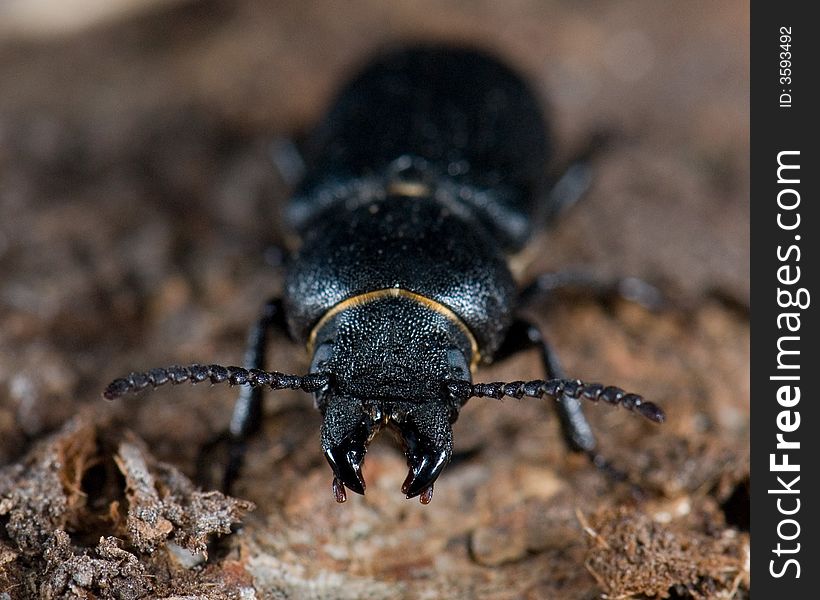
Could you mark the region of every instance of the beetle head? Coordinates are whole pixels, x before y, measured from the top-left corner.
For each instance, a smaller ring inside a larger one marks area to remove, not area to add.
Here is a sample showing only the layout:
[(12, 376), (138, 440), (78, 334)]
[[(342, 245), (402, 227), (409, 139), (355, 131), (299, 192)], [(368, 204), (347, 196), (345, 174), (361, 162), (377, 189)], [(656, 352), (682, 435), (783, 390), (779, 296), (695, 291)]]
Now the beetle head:
[(468, 360), (469, 346), (459, 328), (450, 319), (412, 299), (400, 297), (383, 297), (363, 305), (355, 305), (339, 313), (318, 329), (310, 372), (331, 374), (333, 379), (326, 389), (316, 395), (317, 406), (324, 416), (321, 439), (324, 453), (334, 472), (334, 490), (337, 500), (345, 501), (345, 488), (364, 494), (365, 486), (361, 471), (368, 444), (381, 429), (386, 428), (396, 434), (402, 445), (409, 469), (402, 491), (410, 498), (420, 496), (422, 502), (430, 502), (433, 484), (451, 458), (453, 446), (452, 431), (461, 403), (452, 399), (443, 383), (446, 379), (470, 379)]

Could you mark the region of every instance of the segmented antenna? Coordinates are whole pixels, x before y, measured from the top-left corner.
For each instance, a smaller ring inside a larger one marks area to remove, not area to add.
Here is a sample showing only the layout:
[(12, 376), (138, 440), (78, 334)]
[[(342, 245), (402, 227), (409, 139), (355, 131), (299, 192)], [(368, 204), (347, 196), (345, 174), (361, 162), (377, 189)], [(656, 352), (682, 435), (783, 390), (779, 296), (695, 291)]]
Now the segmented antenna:
[(618, 387), (606, 386), (596, 383), (588, 384), (579, 380), (559, 379), (546, 380), (482, 383), (473, 384), (463, 380), (446, 380), (444, 384), (450, 394), (463, 403), (473, 397), (488, 397), (500, 399), (506, 396), (517, 398), (528, 397), (541, 398), (545, 395), (560, 401), (562, 395), (578, 399), (583, 398), (594, 402), (603, 401), (609, 404), (619, 405), (657, 423), (663, 423), (666, 417), (664, 411), (654, 403), (646, 401), (639, 395), (628, 393)]
[(208, 380), (211, 384), (225, 383), (232, 385), (248, 385), (252, 387), (268, 387), (275, 390), (284, 389), (297, 389), (306, 392), (313, 392), (321, 389), (330, 383), (330, 375), (323, 373), (313, 373), (301, 376), (233, 366), (191, 364), (187, 366), (176, 365), (164, 368), (155, 368), (145, 372), (133, 372), (126, 377), (117, 379), (111, 382), (103, 393), (104, 398), (111, 400), (140, 391), (148, 387), (155, 388), (169, 383), (174, 385), (186, 382), (194, 384)]
[[(211, 384), (247, 385), (254, 387), (268, 387), (275, 390), (284, 389), (300, 390), (310, 393), (326, 387), (330, 382), (330, 375), (326, 373), (311, 373), (302, 376), (231, 366), (193, 364), (188, 366), (176, 365), (164, 368), (155, 368), (145, 372), (133, 372), (126, 377), (116, 379), (109, 384), (103, 394), (106, 399), (112, 400), (150, 387), (154, 388), (167, 384), (175, 385), (186, 382), (194, 384), (208, 380)], [(609, 404), (621, 406), (657, 423), (663, 423), (666, 417), (664, 411), (654, 403), (645, 400), (639, 395), (626, 392), (618, 387), (567, 379), (482, 383), (473, 384), (463, 380), (449, 380), (444, 382), (447, 391), (462, 403), (474, 397), (487, 397), (500, 399), (506, 396), (520, 399), (525, 396), (539, 399), (546, 395), (559, 400), (564, 395), (578, 399), (583, 398), (594, 402), (603, 401)]]

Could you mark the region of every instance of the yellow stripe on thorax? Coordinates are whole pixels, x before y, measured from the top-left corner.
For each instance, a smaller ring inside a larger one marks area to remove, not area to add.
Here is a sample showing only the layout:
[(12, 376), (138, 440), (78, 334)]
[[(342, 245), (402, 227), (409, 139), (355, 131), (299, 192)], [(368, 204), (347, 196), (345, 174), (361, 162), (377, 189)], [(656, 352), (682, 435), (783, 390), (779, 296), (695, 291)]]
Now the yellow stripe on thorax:
[(395, 297), (401, 297), (408, 298), (440, 314), (456, 324), (469, 341), (472, 354), (470, 371), (474, 371), (480, 359), (480, 355), (477, 341), (474, 335), (460, 317), (448, 307), (432, 299), (401, 288), (387, 288), (357, 295), (342, 301), (335, 305), (326, 312), (312, 329), (309, 335), (307, 346), (309, 356), (313, 355), (316, 337), (320, 329), (332, 318), (339, 313), (347, 309), (365, 304), (382, 298)]

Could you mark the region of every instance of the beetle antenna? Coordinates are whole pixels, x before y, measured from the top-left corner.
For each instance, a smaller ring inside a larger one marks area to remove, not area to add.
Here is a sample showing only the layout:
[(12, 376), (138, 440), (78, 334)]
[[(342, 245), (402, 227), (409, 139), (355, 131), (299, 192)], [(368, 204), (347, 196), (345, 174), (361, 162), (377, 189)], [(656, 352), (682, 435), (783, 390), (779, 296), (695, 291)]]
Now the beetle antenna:
[(208, 380), (211, 384), (224, 383), (231, 385), (248, 385), (252, 387), (268, 387), (275, 390), (282, 389), (296, 389), (310, 393), (321, 389), (330, 383), (330, 375), (326, 373), (312, 373), (302, 376), (231, 366), (193, 364), (188, 366), (176, 365), (164, 368), (155, 368), (145, 372), (133, 372), (126, 377), (116, 379), (109, 384), (103, 394), (106, 399), (112, 400), (130, 393), (134, 393), (149, 387), (155, 388), (169, 383), (174, 385), (187, 382), (194, 384)]
[(508, 383), (500, 382), (472, 384), (463, 380), (448, 380), (443, 383), (451, 395), (463, 404), (472, 397), (488, 397), (500, 399), (506, 396), (518, 398), (526, 397), (541, 398), (545, 395), (560, 401), (561, 397), (566, 396), (578, 399), (583, 398), (596, 403), (601, 400), (609, 404), (618, 405), (635, 412), (655, 423), (663, 423), (666, 418), (664, 411), (654, 403), (646, 401), (639, 395), (628, 393), (618, 387), (601, 385), (596, 383), (587, 384), (579, 380), (561, 379), (549, 379), (551, 380), (517, 381)]

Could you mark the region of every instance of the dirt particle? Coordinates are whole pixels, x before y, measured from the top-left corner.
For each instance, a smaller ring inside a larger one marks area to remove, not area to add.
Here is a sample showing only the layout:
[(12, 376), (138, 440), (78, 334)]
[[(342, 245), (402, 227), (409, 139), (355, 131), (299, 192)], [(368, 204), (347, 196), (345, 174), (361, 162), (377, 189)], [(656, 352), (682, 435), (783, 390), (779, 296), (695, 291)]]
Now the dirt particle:
[[(201, 491), (178, 470), (153, 458), (142, 441), (132, 434), (105, 431), (90, 420), (79, 416), (35, 447), (19, 463), (0, 470), (0, 525), (5, 527), (0, 539), (0, 584), (4, 588), (25, 590), (29, 597), (55, 598), (72, 597), (93, 597), (135, 599), (163, 590), (197, 589), (196, 578), (215, 579), (249, 584), (244, 568), (231, 563), (231, 577), (220, 573), (215, 564), (189, 575), (194, 581), (178, 574), (187, 568), (172, 559), (167, 548), (169, 541), (191, 553), (204, 555), (207, 541), (214, 534), (226, 534), (254, 505), (213, 491)], [(98, 470), (92, 490), (82, 487), (91, 468)], [(104, 476), (113, 471), (116, 464), (123, 477)], [(196, 597), (226, 597), (209, 594)], [(96, 540), (88, 542), (96, 531)]]
[(741, 584), (748, 587), (748, 536), (727, 527), (716, 533), (697, 532), (678, 523), (661, 524), (644, 513), (633, 509), (621, 508), (600, 511), (587, 519), (579, 514), (579, 518), (588, 536), (587, 568), (609, 598), (625, 598), (640, 594), (663, 598), (673, 596), (700, 599), (732, 596)]

